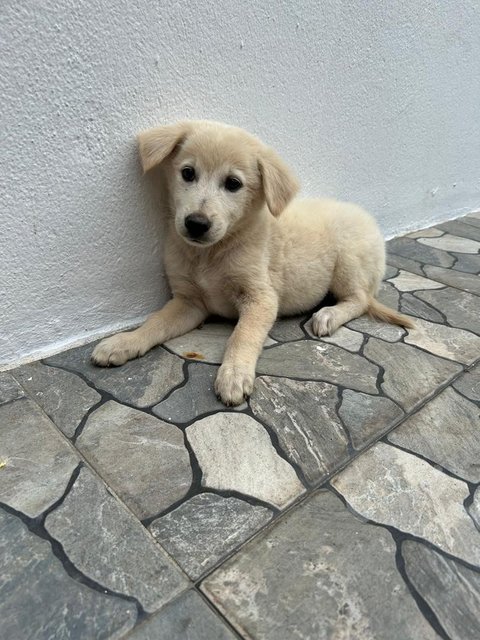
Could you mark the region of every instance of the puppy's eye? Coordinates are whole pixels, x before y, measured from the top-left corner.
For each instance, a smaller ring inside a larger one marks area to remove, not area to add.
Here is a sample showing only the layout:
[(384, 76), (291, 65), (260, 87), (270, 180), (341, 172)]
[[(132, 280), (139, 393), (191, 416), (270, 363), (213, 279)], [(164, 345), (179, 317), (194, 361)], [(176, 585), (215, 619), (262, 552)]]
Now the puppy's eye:
[(190, 166), (186, 166), (182, 168), (181, 173), (182, 177), (185, 182), (190, 182), (194, 181), (196, 176), (194, 168)]
[(225, 181), (225, 189), (231, 192), (235, 192), (237, 191), (243, 186), (241, 181), (237, 178), (233, 176), (228, 176)]

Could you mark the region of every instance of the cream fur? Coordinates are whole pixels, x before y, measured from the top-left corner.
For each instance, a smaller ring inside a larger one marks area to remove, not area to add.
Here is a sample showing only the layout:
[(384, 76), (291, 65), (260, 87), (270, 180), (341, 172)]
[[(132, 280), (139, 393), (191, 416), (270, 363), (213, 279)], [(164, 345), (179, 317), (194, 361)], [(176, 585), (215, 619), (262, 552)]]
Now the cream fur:
[[(385, 268), (384, 240), (373, 218), (356, 205), (329, 200), (291, 200), (298, 190), (297, 181), (275, 152), (241, 129), (207, 121), (186, 121), (144, 132), (139, 137), (140, 155), (145, 172), (161, 163), (168, 186), (170, 210), (165, 247), (165, 265), (173, 296), (163, 309), (151, 315), (140, 328), (104, 339), (94, 350), (91, 360), (99, 366), (118, 365), (144, 354), (154, 346), (198, 327), (211, 313), (239, 320), (227, 344), (223, 362), (218, 371), (215, 388), (225, 405), (239, 405), (253, 390), (256, 363), (267, 335), (277, 316), (304, 312), (315, 307), (330, 290), (339, 302), (333, 306), (322, 308), (313, 315), (313, 331), (319, 336), (333, 333), (339, 326), (367, 312), (383, 320), (410, 327), (410, 320), (375, 300)], [(201, 215), (212, 224), (200, 244), (188, 236), (184, 218), (193, 213)], [(225, 179), (229, 174), (242, 181), (243, 186), (234, 194), (225, 189)], [(180, 172), (186, 165), (195, 169), (196, 180), (186, 183)]]

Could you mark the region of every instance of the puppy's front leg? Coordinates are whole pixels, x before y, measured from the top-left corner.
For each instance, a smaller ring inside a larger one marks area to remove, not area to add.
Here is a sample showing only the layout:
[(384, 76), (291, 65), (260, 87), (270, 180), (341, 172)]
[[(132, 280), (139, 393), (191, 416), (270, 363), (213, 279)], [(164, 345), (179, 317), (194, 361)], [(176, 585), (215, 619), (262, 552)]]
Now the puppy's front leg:
[(228, 341), (222, 365), (220, 366), (215, 383), (215, 392), (227, 406), (235, 406), (241, 404), (253, 391), (256, 364), (266, 338), (276, 318), (278, 310), (278, 302), (275, 295), (271, 294), (261, 299), (249, 300), (240, 307), (239, 320), (233, 332)]
[(91, 357), (92, 362), (99, 366), (107, 366), (111, 365), (118, 366), (129, 360), (143, 355), (153, 347), (175, 337), (182, 335), (195, 328), (209, 315), (206, 310), (194, 305), (187, 300), (179, 297), (174, 297), (160, 310), (150, 315), (143, 325), (134, 331), (120, 333), (105, 339), (96, 346)]

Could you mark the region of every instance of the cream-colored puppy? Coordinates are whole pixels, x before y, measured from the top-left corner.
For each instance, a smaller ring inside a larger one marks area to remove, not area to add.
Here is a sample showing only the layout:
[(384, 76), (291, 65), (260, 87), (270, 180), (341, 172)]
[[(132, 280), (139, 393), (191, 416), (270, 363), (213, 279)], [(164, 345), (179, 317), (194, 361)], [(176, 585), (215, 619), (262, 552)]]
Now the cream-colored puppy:
[(297, 181), (275, 152), (241, 129), (209, 121), (187, 121), (146, 131), (139, 136), (140, 155), (145, 172), (162, 163), (168, 185), (170, 212), (165, 247), (165, 265), (173, 297), (161, 310), (151, 315), (140, 328), (107, 338), (97, 345), (92, 355), (93, 362), (99, 366), (118, 365), (144, 354), (154, 346), (194, 329), (211, 314), (239, 319), (227, 345), (223, 362), (218, 371), (214, 389), (226, 405), (237, 405), (252, 393), (256, 363), (267, 335), (277, 316), (301, 313), (314, 308), (330, 290), (338, 302), (333, 306), (322, 308), (313, 315), (313, 331), (319, 336), (330, 334), (346, 322), (367, 312), (378, 319), (410, 327), (409, 319), (375, 300), (385, 269), (384, 241), (373, 218), (357, 206), (332, 200), (292, 200), (298, 188)]

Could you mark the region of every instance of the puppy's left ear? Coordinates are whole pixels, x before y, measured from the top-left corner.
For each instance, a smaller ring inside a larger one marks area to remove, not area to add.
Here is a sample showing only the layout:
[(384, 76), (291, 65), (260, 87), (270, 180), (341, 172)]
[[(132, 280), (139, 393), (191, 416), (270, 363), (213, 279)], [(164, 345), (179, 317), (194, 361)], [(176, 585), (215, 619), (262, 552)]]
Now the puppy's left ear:
[(155, 166), (160, 164), (185, 138), (189, 129), (189, 123), (185, 121), (169, 125), (157, 127), (143, 132), (138, 135), (139, 152), (144, 172), (148, 171)]
[(298, 181), (287, 166), (273, 150), (264, 146), (261, 151), (258, 162), (260, 171), (262, 178), (264, 192), (267, 205), (273, 216), (279, 216), (297, 192), (299, 188)]

